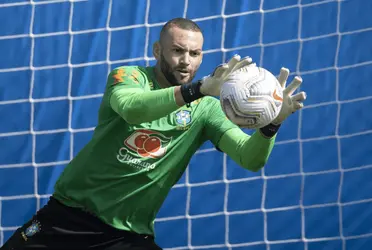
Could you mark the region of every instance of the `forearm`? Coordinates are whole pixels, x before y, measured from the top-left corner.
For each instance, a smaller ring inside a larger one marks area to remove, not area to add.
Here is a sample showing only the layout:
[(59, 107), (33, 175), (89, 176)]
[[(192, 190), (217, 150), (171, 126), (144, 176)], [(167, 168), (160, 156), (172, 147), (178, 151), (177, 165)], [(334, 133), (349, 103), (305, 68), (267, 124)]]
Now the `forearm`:
[(141, 89), (121, 89), (114, 91), (110, 98), (110, 104), (114, 111), (118, 113), (124, 120), (131, 124), (139, 124), (145, 122), (149, 122), (163, 117), (183, 106), (185, 103), (181, 94), (179, 86), (169, 88), (146, 92)]
[(255, 172), (261, 169), (266, 163), (270, 155), (274, 145), (275, 141), (275, 136), (269, 139), (264, 137), (261, 133), (257, 131), (251, 136), (245, 134), (242, 130), (237, 128), (228, 130), (221, 138), (218, 147), (224, 152), (239, 165), (244, 168)]

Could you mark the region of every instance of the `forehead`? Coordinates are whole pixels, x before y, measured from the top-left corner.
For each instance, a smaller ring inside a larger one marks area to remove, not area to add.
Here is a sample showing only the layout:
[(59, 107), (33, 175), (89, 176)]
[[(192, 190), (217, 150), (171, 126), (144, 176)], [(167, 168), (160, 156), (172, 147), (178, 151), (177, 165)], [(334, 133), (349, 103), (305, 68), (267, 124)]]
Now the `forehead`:
[(178, 45), (184, 47), (186, 47), (192, 49), (202, 49), (203, 41), (203, 36), (201, 32), (200, 32), (189, 30), (182, 29), (176, 26), (171, 26), (164, 35), (163, 43), (167, 45), (167, 46)]

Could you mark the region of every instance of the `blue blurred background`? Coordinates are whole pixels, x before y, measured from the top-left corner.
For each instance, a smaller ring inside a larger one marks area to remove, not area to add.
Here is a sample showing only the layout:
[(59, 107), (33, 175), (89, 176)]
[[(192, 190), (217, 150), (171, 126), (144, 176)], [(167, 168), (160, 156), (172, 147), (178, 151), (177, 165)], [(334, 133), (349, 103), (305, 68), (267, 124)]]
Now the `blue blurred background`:
[(210, 73), (214, 67), (236, 53), (251, 56), (260, 65), (277, 74), (283, 65), (304, 78), (303, 89), (308, 95), (305, 108), (288, 119), (282, 127), (274, 150), (265, 169), (257, 173), (251, 173), (240, 168), (230, 159), (206, 143), (193, 158), (185, 175), (173, 189), (160, 212), (156, 223), (157, 241), (163, 248), (184, 249), (238, 249), (261, 250), (370, 249), (372, 244), (372, 118), (370, 110), (372, 106), (372, 17), (372, 0), (281, 0), (91, 0), (87, 1), (39, 0), (0, 0), (0, 180), (0, 245), (39, 208), (44, 205), (52, 192), (54, 183), (67, 163), (90, 139), (97, 120), (97, 113), (108, 72), (115, 67), (123, 65), (153, 65), (152, 45), (157, 38), (162, 25), (171, 18), (182, 16), (195, 20), (205, 32), (205, 56), (197, 78)]

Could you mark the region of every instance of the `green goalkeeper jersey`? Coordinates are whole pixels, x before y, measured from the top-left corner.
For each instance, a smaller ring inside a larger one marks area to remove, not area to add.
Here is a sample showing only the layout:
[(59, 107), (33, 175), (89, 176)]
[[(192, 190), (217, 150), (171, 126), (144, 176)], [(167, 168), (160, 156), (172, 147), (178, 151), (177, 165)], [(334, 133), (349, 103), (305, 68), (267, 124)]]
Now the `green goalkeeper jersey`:
[[(204, 97), (200, 99), (182, 107), (173, 107), (173, 111), (156, 120), (150, 120), (151, 116), (160, 111), (156, 110), (149, 112), (145, 109), (133, 109), (132, 120), (140, 120), (144, 117), (150, 117), (148, 121), (137, 123), (126, 120), (116, 110), (119, 106), (113, 109), (112, 95), (116, 93), (123, 93), (124, 97), (140, 93), (147, 93), (153, 91), (164, 91), (163, 96), (170, 99), (174, 98), (173, 93), (165, 89), (161, 90), (155, 79), (152, 67), (125, 66), (117, 68), (109, 74), (105, 91), (99, 112), (98, 124), (90, 141), (67, 166), (55, 185), (54, 197), (68, 206), (79, 207), (97, 216), (106, 223), (116, 228), (144, 234), (154, 234), (154, 221), (157, 213), (173, 185), (177, 183), (184, 172), (192, 156), (205, 141), (210, 140), (214, 145), (218, 146), (222, 136), (226, 132), (237, 127), (226, 118), (221, 109), (218, 99), (211, 97)], [(257, 154), (260, 159), (267, 158), (273, 144), (273, 139), (264, 139), (260, 136), (267, 149), (257, 148), (256, 153), (253, 146), (248, 153)], [(154, 98), (153, 103), (154, 107), (162, 102), (161, 98)], [(132, 103), (128, 101), (126, 109), (131, 110)]]

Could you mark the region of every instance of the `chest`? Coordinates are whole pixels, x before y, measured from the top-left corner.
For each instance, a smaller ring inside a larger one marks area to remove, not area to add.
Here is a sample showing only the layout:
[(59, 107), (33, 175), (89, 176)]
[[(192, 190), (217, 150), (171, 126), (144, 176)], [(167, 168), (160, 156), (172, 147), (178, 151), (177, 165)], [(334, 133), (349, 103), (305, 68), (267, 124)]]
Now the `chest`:
[(199, 110), (184, 106), (173, 112), (165, 116), (153, 121), (140, 124), (136, 126), (132, 126), (134, 130), (141, 129), (148, 129), (164, 133), (170, 136), (174, 136), (176, 137), (186, 132), (191, 132), (197, 130), (202, 129), (203, 125), (203, 119), (202, 115)]

